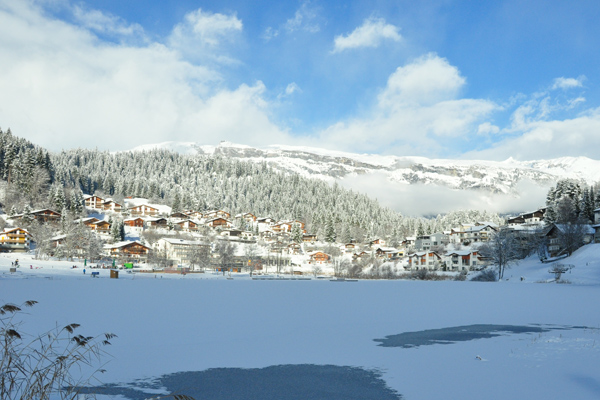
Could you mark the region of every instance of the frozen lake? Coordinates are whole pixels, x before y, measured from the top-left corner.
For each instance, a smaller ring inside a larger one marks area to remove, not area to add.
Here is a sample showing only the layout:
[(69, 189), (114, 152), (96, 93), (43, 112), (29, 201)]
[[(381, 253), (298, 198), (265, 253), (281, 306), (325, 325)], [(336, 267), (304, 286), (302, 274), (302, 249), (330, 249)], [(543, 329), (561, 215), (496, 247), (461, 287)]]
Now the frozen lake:
[[(203, 388), (202, 394), (215, 394), (201, 399), (236, 398), (235, 392), (268, 399), (269, 392), (281, 399), (293, 399), (296, 393), (307, 398), (352, 398), (342, 387), (380, 399), (439, 399), (458, 398), (598, 399), (600, 388), (600, 285), (561, 285), (514, 281), (485, 283), (469, 282), (361, 281), (348, 284), (326, 281), (253, 281), (249, 279), (204, 279), (178, 276), (159, 278), (123, 274), (119, 279), (94, 279), (68, 270), (68, 274), (16, 276), (0, 275), (0, 300), (18, 304), (31, 299), (40, 302), (23, 317), (23, 330), (34, 332), (78, 322), (84, 335), (112, 332), (118, 335), (108, 350), (111, 356), (105, 359), (107, 372), (97, 378), (119, 392), (102, 398), (113, 399), (134, 398), (142, 392), (124, 392), (118, 386), (155, 382), (154, 391)], [(221, 391), (229, 397), (216, 397)]]

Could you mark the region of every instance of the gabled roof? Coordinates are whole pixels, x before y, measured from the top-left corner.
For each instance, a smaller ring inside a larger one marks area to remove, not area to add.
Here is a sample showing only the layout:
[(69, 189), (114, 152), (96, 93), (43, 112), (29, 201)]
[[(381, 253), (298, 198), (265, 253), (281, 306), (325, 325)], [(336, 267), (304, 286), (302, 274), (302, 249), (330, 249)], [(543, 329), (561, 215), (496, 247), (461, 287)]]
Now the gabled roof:
[(150, 249), (151, 248), (143, 244), (138, 241), (124, 241), (120, 242), (111, 244), (107, 244), (103, 247), (106, 249), (115, 249), (122, 248), (135, 244), (142, 246), (148, 249)]
[(28, 236), (32, 236), (31, 235), (26, 229), (18, 227), (14, 227), (16, 228), (5, 228), (3, 232), (1, 233), (6, 234), (11, 233), (18, 230), (24, 231)]
[[(564, 233), (569, 225), (567, 224), (558, 224), (554, 223), (546, 233), (545, 235), (547, 235), (552, 231), (554, 227), (558, 230)], [(595, 230), (591, 225), (587, 224), (583, 224), (584, 230), (584, 234), (591, 234), (591, 235), (595, 234)]]

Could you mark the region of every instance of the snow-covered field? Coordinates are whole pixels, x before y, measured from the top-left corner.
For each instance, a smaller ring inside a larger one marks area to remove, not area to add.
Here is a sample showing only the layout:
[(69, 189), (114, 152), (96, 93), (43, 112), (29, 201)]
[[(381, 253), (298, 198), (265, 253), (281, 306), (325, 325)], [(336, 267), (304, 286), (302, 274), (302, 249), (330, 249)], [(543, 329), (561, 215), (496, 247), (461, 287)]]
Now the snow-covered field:
[[(586, 246), (562, 263), (576, 265), (564, 278), (571, 284), (538, 283), (550, 279), (549, 268), (533, 259), (522, 262), (507, 271), (508, 281), (487, 283), (447, 281), (440, 282), (392, 281), (332, 282), (328, 280), (308, 280), (256, 281), (245, 275), (234, 275), (232, 280), (217, 274), (162, 275), (120, 272), (119, 279), (109, 279), (109, 270), (100, 270), (100, 279), (91, 279), (89, 269), (83, 274), (82, 263), (32, 260), (28, 255), (0, 255), (0, 302), (22, 303), (27, 300), (40, 301), (24, 318), (23, 330), (32, 333), (74, 322), (82, 325), (81, 334), (94, 334), (110, 331), (118, 335), (109, 349), (111, 357), (101, 378), (106, 383), (127, 382), (182, 371), (199, 371), (211, 368), (263, 368), (276, 365), (296, 365), (300, 364), (348, 366), (380, 371), (387, 385), (408, 399), (598, 399), (600, 395), (600, 244)], [(536, 333), (507, 333), (494, 337), (409, 348), (380, 346), (376, 339), (407, 332), (467, 326), (478, 324), (529, 326), (540, 323), (547, 331)], [(8, 269), (17, 256), (22, 266), (12, 275)], [(281, 399), (292, 398), (281, 392)]]

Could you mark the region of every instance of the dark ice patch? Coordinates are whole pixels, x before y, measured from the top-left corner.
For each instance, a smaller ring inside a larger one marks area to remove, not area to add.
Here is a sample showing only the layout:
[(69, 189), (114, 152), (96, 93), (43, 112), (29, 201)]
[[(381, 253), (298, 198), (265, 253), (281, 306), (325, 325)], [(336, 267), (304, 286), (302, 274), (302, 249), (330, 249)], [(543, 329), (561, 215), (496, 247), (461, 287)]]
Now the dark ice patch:
[(374, 339), (375, 342), (379, 342), (379, 346), (388, 347), (393, 347), (412, 348), (422, 346), (438, 344), (450, 344), (458, 342), (480, 339), (486, 339), (508, 334), (541, 333), (555, 330), (584, 329), (587, 327), (546, 325), (528, 325), (524, 326), (506, 325), (480, 324), (471, 325), (452, 327), (411, 332), (406, 332), (399, 334), (386, 336), (384, 339)]
[(194, 372), (181, 372), (167, 375), (148, 381), (137, 381), (124, 385), (115, 384), (85, 388), (81, 393), (98, 394), (114, 396), (120, 395), (131, 400), (144, 400), (161, 390), (165, 392), (190, 396), (198, 400), (355, 400), (399, 400), (403, 397), (385, 384), (379, 372), (355, 367), (328, 365), (307, 365), (280, 365), (257, 369), (227, 368), (217, 368)]

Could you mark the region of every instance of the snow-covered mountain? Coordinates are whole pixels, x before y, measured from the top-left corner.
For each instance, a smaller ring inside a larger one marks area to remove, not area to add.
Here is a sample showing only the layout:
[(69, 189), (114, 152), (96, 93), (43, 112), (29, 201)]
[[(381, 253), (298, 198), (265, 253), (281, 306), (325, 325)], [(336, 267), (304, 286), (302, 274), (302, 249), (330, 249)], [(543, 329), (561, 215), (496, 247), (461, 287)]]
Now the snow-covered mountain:
[(490, 193), (497, 193), (517, 195), (522, 182), (531, 182), (539, 186), (547, 187), (564, 178), (582, 179), (591, 185), (600, 179), (600, 161), (582, 157), (567, 157), (549, 160), (519, 161), (512, 159), (501, 161), (431, 159), (421, 157), (404, 157), (348, 153), (315, 148), (273, 145), (266, 149), (261, 149), (225, 142), (215, 146), (176, 142), (166, 142), (158, 144), (139, 147), (133, 150), (147, 150), (153, 148), (164, 148), (182, 153), (195, 154), (210, 154), (256, 162), (266, 162), (275, 169), (297, 173), (306, 176), (332, 181), (376, 174), (380, 177), (384, 176), (390, 185), (415, 185), (420, 184), (440, 186), (456, 190), (477, 189)]

